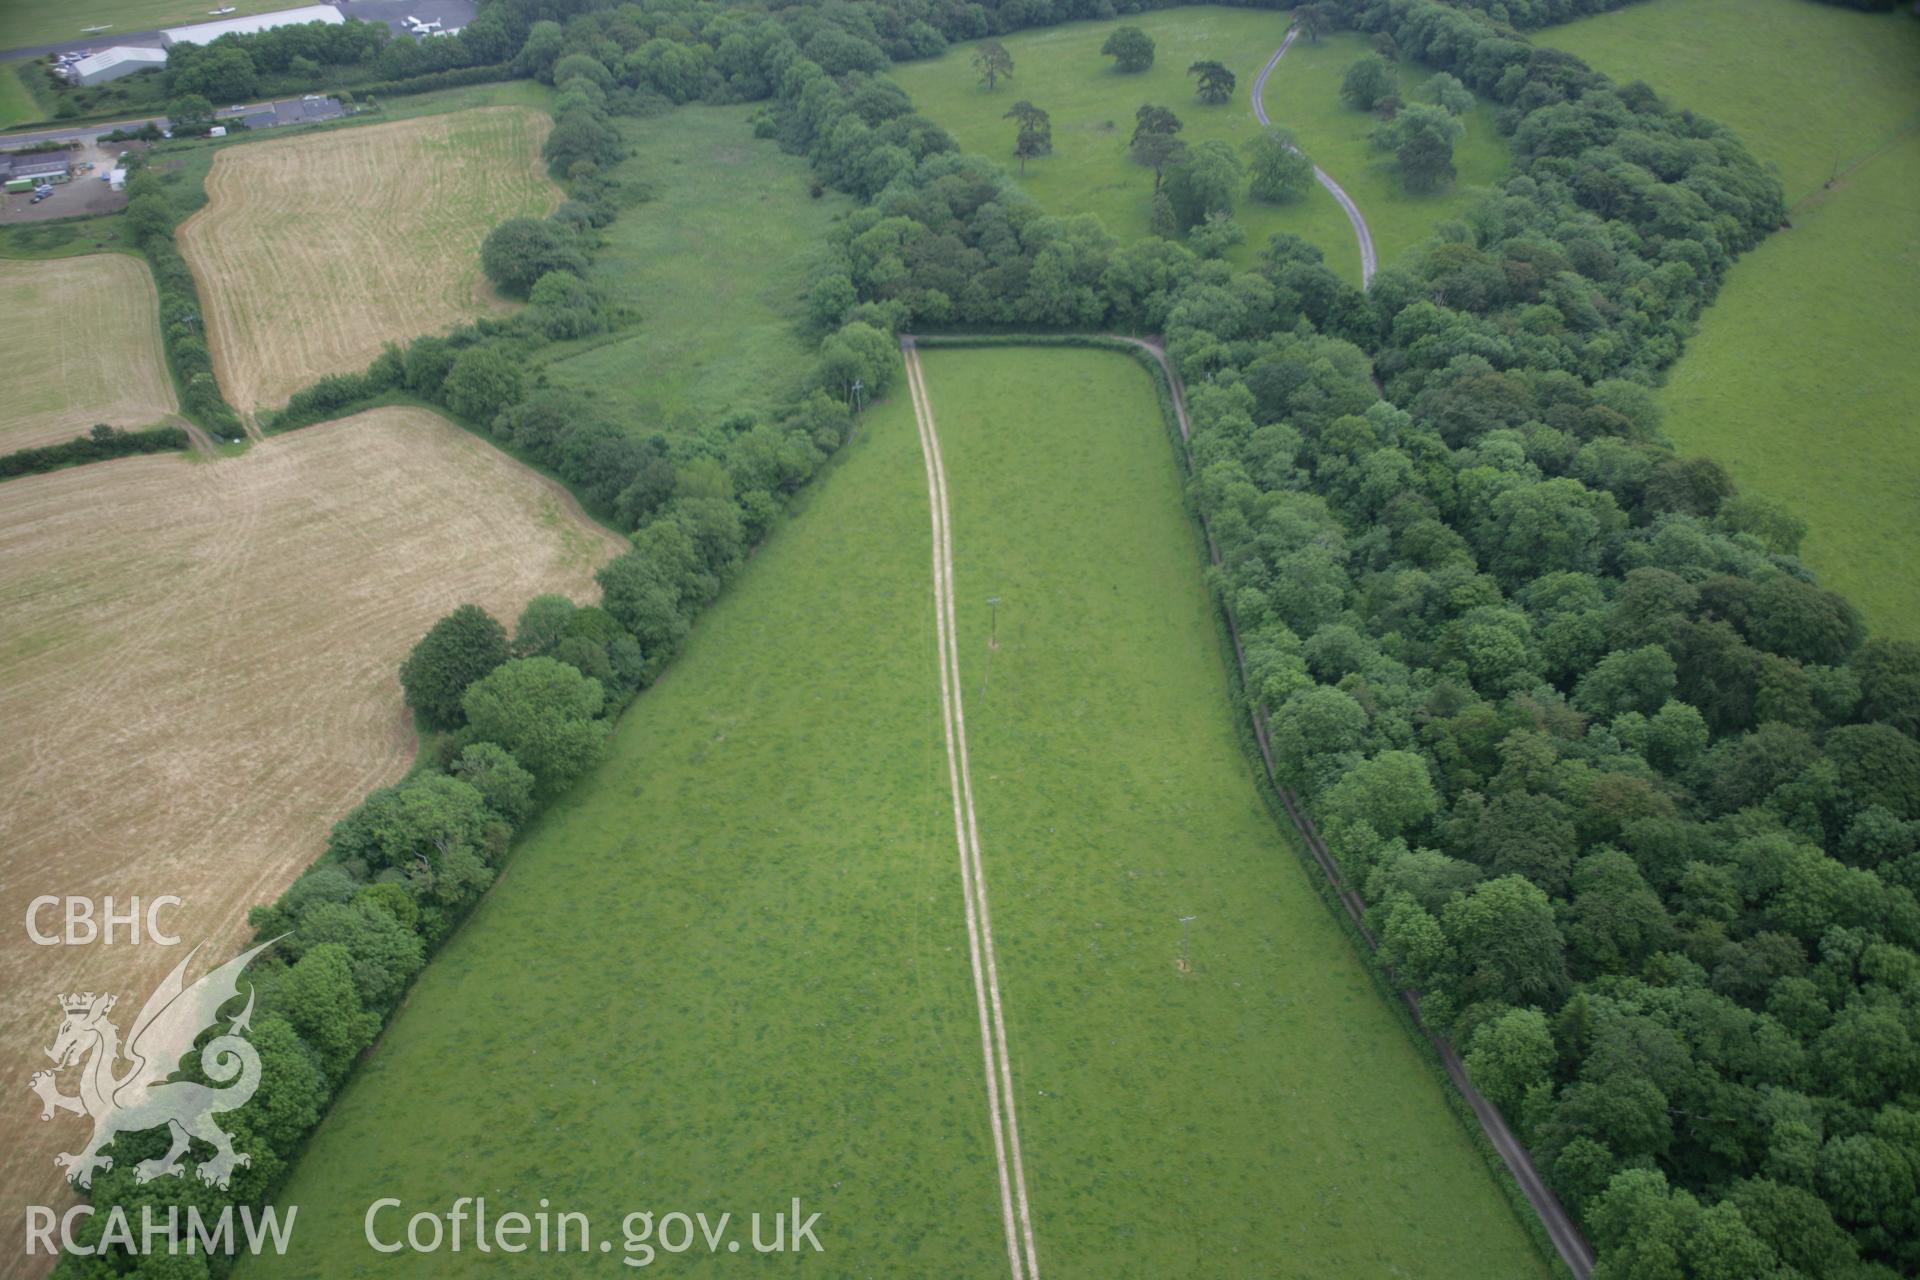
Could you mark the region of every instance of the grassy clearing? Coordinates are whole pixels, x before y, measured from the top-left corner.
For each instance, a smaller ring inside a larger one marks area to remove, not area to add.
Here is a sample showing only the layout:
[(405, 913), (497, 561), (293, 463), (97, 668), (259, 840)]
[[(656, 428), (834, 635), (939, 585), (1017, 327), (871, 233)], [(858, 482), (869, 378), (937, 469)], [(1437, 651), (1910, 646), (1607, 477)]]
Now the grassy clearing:
[[(484, 1190), (492, 1207), (534, 1210), (540, 1197), (587, 1214), (618, 1251), (621, 1216), (637, 1209), (725, 1212), (769, 1211), (799, 1197), (821, 1220), (824, 1274), (987, 1276), (1005, 1265), (940, 732), (924, 480), (908, 400), (902, 390), (868, 413), (862, 434), (695, 631), (684, 654), (619, 723), (609, 759), (528, 833), (503, 880), (422, 976), (377, 1051), (317, 1132), (284, 1196), (300, 1206), (300, 1246), (291, 1257), (248, 1260), (245, 1276), (446, 1275), (476, 1270), (474, 1254), (377, 1258), (363, 1242), (361, 1218), (373, 1197), (400, 1196), (412, 1211)], [(487, 1273), (543, 1276), (606, 1268), (574, 1257), (486, 1258)]]
[[(1315, 161), (1342, 186), (1360, 207), (1374, 236), (1381, 266), (1429, 240), (1438, 222), (1461, 215), (1475, 199), (1475, 189), (1498, 182), (1508, 167), (1509, 151), (1495, 125), (1493, 108), (1483, 100), (1462, 117), (1467, 131), (1455, 148), (1456, 183), (1448, 190), (1425, 195), (1409, 193), (1401, 183), (1393, 156), (1372, 146), (1370, 135), (1379, 122), (1369, 113), (1355, 111), (1339, 98), (1341, 80), (1350, 65), (1371, 50), (1358, 34), (1323, 35), (1317, 43), (1298, 39), (1269, 79), (1264, 102), (1273, 122), (1293, 129)], [(1408, 104), (1425, 101), (1418, 93), (1433, 69), (1404, 60), (1392, 64), (1400, 96)], [(1344, 218), (1340, 227), (1349, 242), (1344, 252), (1327, 251), (1328, 262), (1345, 267), (1351, 259), (1357, 274), (1357, 259)]]
[[(209, 10), (234, 5), (234, 17), (293, 7), (296, 0), (80, 0), (75, 4), (62, 0), (11, 0), (0, 8), (0, 50), (58, 42), (75, 49), (108, 47), (118, 38), (148, 30), (215, 20)], [(89, 35), (83, 29), (103, 24), (110, 29)]]
[[(966, 150), (998, 158), (1012, 173), (1013, 123), (1000, 118), (1012, 102), (1025, 97), (1052, 114), (1054, 154), (1030, 163), (1020, 185), (1054, 214), (1096, 213), (1111, 232), (1129, 238), (1148, 234), (1152, 177), (1126, 155), (1135, 109), (1145, 101), (1170, 107), (1186, 125), (1181, 136), (1190, 141), (1222, 140), (1239, 146), (1260, 132), (1249, 105), (1252, 82), (1286, 34), (1288, 14), (1194, 6), (1104, 22), (1077, 23), (1007, 37), (1004, 42), (1015, 59), (1015, 78), (990, 92), (977, 82), (968, 45), (959, 46), (940, 59), (899, 66), (892, 74), (923, 112), (946, 127)], [(1460, 190), (1431, 197), (1409, 197), (1384, 167), (1386, 156), (1367, 148), (1372, 117), (1348, 111), (1338, 98), (1339, 77), (1365, 46), (1350, 37), (1324, 37), (1318, 46), (1297, 42), (1270, 79), (1265, 100), (1271, 119), (1296, 131), (1304, 148), (1355, 197), (1373, 229), (1383, 264), (1397, 251), (1423, 240), (1435, 222), (1459, 209), (1468, 185), (1492, 180), (1504, 169), (1506, 153), (1485, 107), (1475, 110), (1459, 154)], [(1246, 262), (1274, 232), (1290, 231), (1321, 247), (1331, 267), (1358, 285), (1359, 257), (1345, 215), (1317, 185), (1303, 198), (1277, 208), (1243, 197), (1234, 211), (1249, 239), (1233, 256)], [(1138, 25), (1156, 40), (1156, 64), (1144, 74), (1121, 74), (1098, 51), (1115, 25)], [(1208, 57), (1226, 63), (1239, 79), (1233, 99), (1213, 107), (1200, 103), (1186, 67)], [(1409, 89), (1425, 77), (1416, 68), (1401, 68)]]
[[(1872, 15), (1795, 0), (1654, 0), (1539, 34), (1536, 38), (1576, 53), (1619, 79), (1642, 78), (1666, 97), (1734, 127), (1761, 158), (1777, 167), (1794, 207), (1791, 229), (1776, 234), (1736, 266), (1661, 394), (1669, 433), (1681, 447), (1719, 457), (1743, 485), (1787, 503), (1811, 525), (1803, 557), (1824, 581), (1854, 598), (1877, 631), (1920, 639), (1920, 448), (1912, 413), (1920, 382), (1912, 352), (1920, 342), (1920, 205), (1920, 132), (1920, 26), (1903, 15)], [(1829, 189), (1827, 179), (1857, 163)]]
[(619, 122), (631, 154), (616, 175), (653, 193), (648, 203), (626, 210), (606, 232), (607, 246), (595, 254), (593, 276), (614, 303), (637, 311), (641, 321), (613, 338), (561, 346), (548, 368), (553, 381), (591, 391), (621, 406), (622, 416), (671, 430), (695, 428), (733, 410), (766, 408), (785, 399), (791, 381), (809, 362), (810, 344), (801, 330), (806, 289), (830, 223), (849, 206), (844, 196), (810, 197), (811, 174), (803, 158), (784, 155), (771, 143), (752, 138), (749, 107), (687, 106), (665, 118)]
[[(565, 492), (423, 409), (385, 409), (260, 443), (239, 458), (193, 464), (174, 456), (119, 460), (6, 482), (0, 501), (0, 800), (0, 907), (15, 918), (54, 881), (81, 895), (179, 894), (181, 935), (223, 951), (245, 937), (245, 910), (271, 898), (320, 853), (328, 829), (370, 790), (405, 775), (415, 748), (395, 671), (432, 620), (468, 600), (508, 618), (543, 590), (593, 599), (592, 571), (623, 543), (578, 514)], [(0, 1032), (17, 1045), (45, 1043), (50, 990), (117, 990), (134, 1000), (179, 959), (166, 948), (37, 947), (17, 929), (0, 938)], [(38, 1113), (20, 1107), (0, 1116), (0, 1181), (24, 1203), (62, 1204)], [(0, 1224), (0, 1250), (21, 1257), (20, 1219)]]
[[(1123, 355), (1088, 350), (931, 350), (922, 355), (952, 489), (958, 612), (972, 764), (1041, 1257), (1059, 1274), (1540, 1276), (1546, 1272), (1409, 1039), (1383, 1002), (1260, 801), (1230, 724), (1223, 654), (1200, 573), (1199, 539), (1181, 508), (1181, 481), (1147, 374)], [(988, 596), (998, 596), (998, 650), (990, 650)]]
[(537, 152), (551, 121), (541, 112), (509, 107), (463, 111), (216, 150), (204, 182), (209, 204), (180, 227), (179, 243), (200, 284), (217, 371), (228, 400), (243, 411), (276, 404), (322, 375), (362, 368), (387, 343), (442, 329), (497, 305), (481, 276), (477, 249), (486, 232), (506, 217), (550, 211), (560, 192), (546, 177)]
[(157, 294), (145, 262), (128, 254), (107, 253), (40, 261), (0, 261), (0, 349), (8, 354), (0, 370), (0, 453), (72, 439), (98, 422), (127, 429), (154, 425), (176, 411), (177, 402), (161, 349)]
[(23, 64), (0, 64), (0, 128), (8, 128), (41, 119), (42, 111), (18, 73)]

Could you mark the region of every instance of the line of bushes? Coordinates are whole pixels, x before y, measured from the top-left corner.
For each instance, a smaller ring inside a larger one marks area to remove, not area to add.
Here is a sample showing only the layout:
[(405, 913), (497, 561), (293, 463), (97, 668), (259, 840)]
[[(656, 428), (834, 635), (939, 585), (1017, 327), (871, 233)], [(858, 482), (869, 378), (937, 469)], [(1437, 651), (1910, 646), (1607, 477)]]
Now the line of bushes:
[(493, 63), (429, 72), (401, 79), (373, 82), (358, 87), (356, 91), (361, 98), (405, 96), (518, 78), (519, 74), (512, 63)]
[(161, 333), (168, 363), (185, 415), (221, 439), (240, 439), (245, 430), (236, 411), (225, 400), (215, 376), (196, 282), (176, 243), (174, 233), (179, 216), (168, 197), (162, 178), (147, 165), (144, 153), (136, 152), (127, 155), (129, 204), (125, 214), (127, 226), (149, 264), (159, 296)]
[(98, 423), (88, 434), (59, 444), (22, 449), (0, 456), (0, 479), (40, 473), (80, 464), (131, 455), (186, 450), (190, 443), (186, 432), (179, 427), (165, 426), (129, 431)]

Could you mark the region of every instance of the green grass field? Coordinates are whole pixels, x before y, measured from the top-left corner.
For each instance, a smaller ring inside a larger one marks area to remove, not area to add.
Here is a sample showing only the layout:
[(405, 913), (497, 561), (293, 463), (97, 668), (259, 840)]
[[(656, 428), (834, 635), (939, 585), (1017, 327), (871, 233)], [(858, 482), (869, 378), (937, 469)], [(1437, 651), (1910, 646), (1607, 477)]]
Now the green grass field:
[(800, 328), (811, 267), (821, 253), (829, 223), (850, 206), (839, 194), (810, 198), (811, 177), (803, 158), (784, 155), (772, 143), (752, 138), (749, 107), (687, 106), (667, 118), (620, 122), (632, 155), (616, 170), (620, 178), (652, 189), (653, 200), (625, 211), (605, 233), (609, 244), (594, 257), (593, 276), (615, 304), (636, 309), (641, 321), (613, 338), (560, 346), (548, 371), (556, 382), (589, 390), (666, 429), (696, 428), (736, 409), (763, 410), (785, 398), (793, 379), (809, 364), (810, 344)]
[[(298, 6), (298, 0), (77, 0), (77, 4), (61, 0), (10, 0), (0, 8), (0, 50), (56, 43), (73, 49), (103, 47), (118, 37), (160, 28), (216, 21), (209, 11), (231, 5), (237, 10), (229, 18)], [(106, 30), (88, 35), (84, 28), (105, 25)]]
[(14, 64), (0, 64), (0, 128), (10, 128), (40, 119), (42, 112), (25, 83), (21, 80), (18, 66)]
[(1912, 412), (1920, 393), (1920, 319), (1911, 305), (1920, 285), (1920, 26), (1904, 16), (1870, 15), (1802, 0), (1654, 0), (1539, 34), (1534, 38), (1579, 54), (1618, 79), (1643, 78), (1669, 100), (1733, 126), (1762, 160), (1776, 166), (1793, 205), (1792, 224), (1737, 264), (1661, 394), (1668, 433), (1681, 448), (1719, 457), (1742, 485), (1787, 503), (1811, 525), (1802, 556), (1824, 581), (1854, 599), (1876, 631), (1920, 639), (1920, 442)]
[[(796, 1198), (822, 1212), (823, 1274), (986, 1275), (1004, 1260), (935, 686), (926, 490), (905, 391), (868, 413), (861, 438), (693, 633), (685, 653), (621, 721), (609, 759), (531, 830), (502, 881), (423, 975), (376, 1052), (316, 1134), (283, 1198), (301, 1208), (297, 1251), (242, 1267), (247, 1276), (448, 1275), (475, 1255), (377, 1257), (363, 1242), (360, 1219), (371, 1200), (389, 1194), (423, 1209), (467, 1193), (532, 1212), (540, 1197), (584, 1212), (620, 1246), (618, 1223), (629, 1210), (771, 1211)], [(493, 1256), (489, 1274), (608, 1274), (605, 1260)]]
[[(1192, 6), (1106, 22), (1077, 23), (1010, 36), (1003, 40), (1015, 60), (1015, 77), (989, 93), (971, 68), (972, 45), (960, 45), (937, 60), (901, 65), (892, 73), (921, 111), (947, 128), (965, 150), (994, 157), (1014, 173), (1012, 122), (1000, 118), (1015, 99), (1028, 99), (1052, 114), (1054, 153), (1030, 163), (1021, 185), (1052, 213), (1096, 213), (1111, 232), (1129, 238), (1148, 234), (1153, 177), (1126, 154), (1135, 111), (1145, 101), (1172, 108), (1185, 124), (1182, 138), (1242, 144), (1260, 132), (1249, 105), (1252, 82), (1288, 29), (1285, 13)], [(1297, 42), (1267, 84), (1266, 105), (1273, 122), (1293, 129), (1308, 153), (1355, 197), (1373, 230), (1383, 262), (1426, 237), (1435, 222), (1462, 208), (1469, 185), (1491, 181), (1506, 167), (1506, 151), (1484, 106), (1471, 113), (1468, 138), (1457, 151), (1461, 179), (1455, 191), (1425, 198), (1406, 195), (1387, 168), (1388, 157), (1368, 146), (1373, 117), (1348, 110), (1338, 99), (1339, 77), (1365, 49), (1358, 37), (1324, 37), (1318, 46)], [(1243, 197), (1234, 210), (1249, 239), (1233, 256), (1247, 262), (1273, 233), (1288, 230), (1321, 247), (1331, 267), (1358, 285), (1360, 262), (1352, 233), (1336, 202), (1316, 185), (1304, 198), (1276, 207)], [(1121, 74), (1098, 52), (1113, 27), (1137, 24), (1156, 39), (1156, 64), (1144, 74)], [(1226, 63), (1239, 78), (1233, 99), (1215, 107), (1199, 102), (1188, 66), (1206, 57)], [(1409, 93), (1426, 75), (1403, 65), (1399, 71)]]
[[(585, 1212), (618, 1251), (626, 1211), (768, 1211), (797, 1197), (821, 1219), (822, 1275), (990, 1276), (1006, 1268), (938, 709), (924, 477), (906, 395), (898, 390), (868, 414), (860, 437), (692, 636), (687, 651), (621, 722), (609, 760), (531, 830), (502, 881), (433, 965), (306, 1151), (283, 1200), (301, 1206), (296, 1250), (243, 1265), (245, 1276), (458, 1275), (476, 1255), (374, 1255), (361, 1234), (367, 1205), (393, 1195), (411, 1212), (485, 1193), (493, 1212), (551, 1205)], [(1229, 721), (1222, 661), (1170, 450), (1145, 373), (1111, 353), (929, 353), (927, 374), (948, 440), (973, 761), (1041, 1266), (1053, 1275), (1360, 1274), (1484, 1277), (1545, 1275), (1494, 1183), (1257, 798)], [(571, 1275), (604, 1261), (488, 1256), (490, 1272)], [(984, 595), (1006, 598), (988, 691)], [(1178, 970), (1179, 915), (1194, 913), (1190, 974)]]

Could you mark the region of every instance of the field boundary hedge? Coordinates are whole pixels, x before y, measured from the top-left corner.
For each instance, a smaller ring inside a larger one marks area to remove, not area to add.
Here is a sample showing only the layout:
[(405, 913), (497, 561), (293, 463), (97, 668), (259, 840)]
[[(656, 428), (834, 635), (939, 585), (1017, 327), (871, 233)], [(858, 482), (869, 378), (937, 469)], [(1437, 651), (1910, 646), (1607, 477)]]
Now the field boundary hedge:
[(120, 457), (187, 450), (191, 442), (186, 430), (176, 426), (161, 426), (129, 431), (103, 425), (94, 428), (92, 433), (57, 444), (25, 448), (0, 456), (0, 479), (43, 473), (78, 465)]

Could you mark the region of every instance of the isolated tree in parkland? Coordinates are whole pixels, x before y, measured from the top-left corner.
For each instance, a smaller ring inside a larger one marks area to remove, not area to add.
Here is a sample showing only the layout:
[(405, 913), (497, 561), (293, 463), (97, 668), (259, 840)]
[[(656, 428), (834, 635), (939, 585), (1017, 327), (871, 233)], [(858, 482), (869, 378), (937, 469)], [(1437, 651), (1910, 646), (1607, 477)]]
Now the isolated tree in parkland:
[(476, 739), (500, 744), (531, 775), (542, 792), (550, 795), (562, 790), (597, 759), (606, 742), (610, 727), (598, 717), (604, 705), (604, 690), (600, 682), (582, 675), (577, 668), (547, 656), (508, 660), (466, 691), (462, 704)]
[(1244, 148), (1250, 177), (1249, 191), (1254, 198), (1270, 203), (1280, 203), (1297, 198), (1308, 190), (1313, 180), (1313, 162), (1299, 148), (1290, 130), (1271, 126), (1248, 142)]
[(1344, 75), (1340, 92), (1344, 101), (1355, 110), (1372, 111), (1380, 100), (1394, 94), (1394, 81), (1386, 62), (1377, 55), (1369, 54), (1352, 64)]
[(1141, 72), (1150, 68), (1154, 62), (1155, 44), (1151, 37), (1138, 27), (1124, 26), (1113, 31), (1102, 46), (1101, 53), (1116, 59), (1117, 69), (1125, 73)]
[(1232, 96), (1236, 83), (1235, 74), (1223, 64), (1215, 60), (1202, 60), (1189, 65), (1188, 74), (1198, 76), (1198, 95), (1204, 103), (1216, 105), (1226, 103)]
[(971, 64), (980, 71), (980, 80), (992, 92), (1001, 78), (1011, 79), (1014, 72), (1014, 62), (1008, 50), (999, 41), (989, 40), (976, 47)]
[(482, 246), (482, 265), (490, 280), (503, 292), (515, 297), (525, 298), (539, 278), (551, 270), (564, 270), (584, 278), (587, 267), (586, 257), (569, 234), (549, 221), (524, 217), (504, 221), (487, 235)]
[(509, 659), (507, 637), (501, 624), (478, 606), (466, 603), (438, 621), (414, 647), (400, 668), (400, 678), (408, 705), (425, 725), (435, 728), (453, 728), (463, 722), (462, 699), (467, 687)]
[(1160, 193), (1166, 168), (1182, 156), (1186, 145), (1175, 136), (1183, 127), (1182, 123), (1169, 109), (1144, 103), (1136, 112), (1136, 126), (1130, 142), (1130, 153), (1135, 161), (1152, 169), (1155, 175), (1154, 192)]
[(1377, 127), (1374, 133), (1375, 146), (1395, 152), (1403, 181), (1414, 192), (1431, 192), (1451, 184), (1457, 174), (1452, 161), (1454, 144), (1464, 131), (1462, 123), (1440, 107), (1417, 105), (1400, 112), (1390, 123)]
[(1027, 159), (1049, 154), (1052, 150), (1050, 118), (1048, 113), (1025, 100), (1019, 100), (1002, 118), (1016, 120), (1019, 125), (1013, 154), (1020, 160), (1020, 172), (1023, 177)]
[(1317, 43), (1319, 36), (1330, 27), (1330, 19), (1323, 5), (1316, 3), (1297, 6), (1294, 10), (1294, 25), (1306, 36), (1310, 43)]

